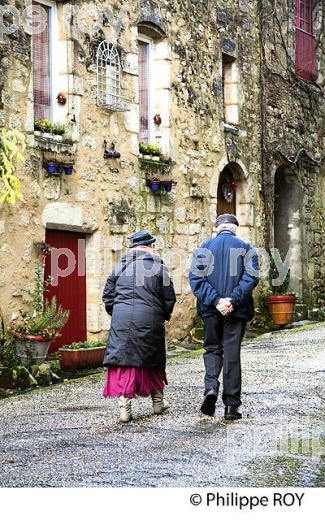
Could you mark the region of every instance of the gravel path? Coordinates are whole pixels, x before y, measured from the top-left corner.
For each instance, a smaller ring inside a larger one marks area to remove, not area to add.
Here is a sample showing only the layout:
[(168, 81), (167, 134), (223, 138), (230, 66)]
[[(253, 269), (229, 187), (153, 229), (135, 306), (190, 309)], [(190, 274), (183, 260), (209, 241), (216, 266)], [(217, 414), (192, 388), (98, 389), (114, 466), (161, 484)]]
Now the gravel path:
[(133, 403), (135, 421), (127, 425), (119, 425), (116, 400), (105, 400), (101, 396), (104, 377), (64, 384), (0, 401), (0, 487), (32, 487), (129, 486), (133, 487), (238, 486), (325, 486), (325, 480), (324, 385), (325, 363), (325, 324), (311, 329), (276, 333), (245, 343), (242, 352), (243, 376), (243, 420), (232, 423), (224, 423), (222, 402), (218, 402), (216, 418), (205, 418), (199, 412), (202, 397), (203, 363), (201, 354), (170, 363), (168, 367), (169, 383), (166, 395), (171, 407), (163, 417), (152, 417), (150, 400), (142, 399)]

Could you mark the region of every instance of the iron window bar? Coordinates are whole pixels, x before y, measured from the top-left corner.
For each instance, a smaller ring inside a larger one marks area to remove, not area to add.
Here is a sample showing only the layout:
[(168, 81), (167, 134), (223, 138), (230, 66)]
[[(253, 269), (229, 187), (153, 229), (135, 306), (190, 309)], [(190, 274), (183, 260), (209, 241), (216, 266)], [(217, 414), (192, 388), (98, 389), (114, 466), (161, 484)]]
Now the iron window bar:
[(121, 95), (121, 77), (122, 73), (120, 56), (115, 45), (105, 40), (99, 44), (97, 51), (97, 105), (110, 111), (119, 112), (126, 111), (129, 100)]

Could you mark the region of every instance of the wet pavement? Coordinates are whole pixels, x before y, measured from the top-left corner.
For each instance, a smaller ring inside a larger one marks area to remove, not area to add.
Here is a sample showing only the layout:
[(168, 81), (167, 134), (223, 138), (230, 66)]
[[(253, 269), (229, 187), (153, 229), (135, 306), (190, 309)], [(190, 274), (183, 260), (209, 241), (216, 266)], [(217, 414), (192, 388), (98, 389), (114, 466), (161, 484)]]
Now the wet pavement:
[(117, 400), (106, 400), (101, 397), (104, 375), (59, 385), (0, 401), (0, 487), (32, 487), (129, 486), (133, 487), (270, 486), (325, 486), (325, 377), (325, 324), (311, 328), (271, 334), (246, 342), (242, 350), (243, 386), (243, 420), (230, 423), (224, 422), (222, 402), (217, 402), (216, 418), (204, 418), (199, 411), (202, 399), (203, 364), (202, 355), (191, 355), (187, 358), (170, 362), (168, 366), (169, 385), (165, 396), (171, 406), (161, 418), (152, 416), (150, 399), (140, 399), (133, 403), (134, 421), (127, 425), (119, 425)]

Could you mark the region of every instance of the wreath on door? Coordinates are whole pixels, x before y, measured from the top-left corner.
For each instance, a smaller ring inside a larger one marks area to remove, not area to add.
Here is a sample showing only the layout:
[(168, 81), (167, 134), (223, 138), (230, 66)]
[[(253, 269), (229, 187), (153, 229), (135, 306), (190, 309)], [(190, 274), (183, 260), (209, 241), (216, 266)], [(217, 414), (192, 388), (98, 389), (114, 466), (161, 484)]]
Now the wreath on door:
[(223, 185), (222, 187), (222, 191), (224, 198), (225, 199), (227, 203), (231, 203), (233, 200), (235, 192), (238, 186), (235, 182), (228, 179)]

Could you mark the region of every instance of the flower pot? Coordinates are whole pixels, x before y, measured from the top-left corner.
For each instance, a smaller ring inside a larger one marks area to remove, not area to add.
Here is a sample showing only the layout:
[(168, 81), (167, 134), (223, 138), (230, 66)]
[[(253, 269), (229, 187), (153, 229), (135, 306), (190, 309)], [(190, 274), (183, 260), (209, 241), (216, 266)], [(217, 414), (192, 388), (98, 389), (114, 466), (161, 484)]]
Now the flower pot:
[(165, 191), (167, 192), (171, 192), (172, 190), (172, 182), (166, 182), (164, 186)]
[(296, 300), (295, 296), (289, 295), (282, 296), (269, 296), (265, 298), (271, 318), (276, 325), (284, 325), (292, 323)]
[(152, 156), (150, 155), (146, 155), (146, 154), (143, 156), (144, 160), (152, 160)]
[(161, 161), (160, 160), (160, 156), (152, 156), (152, 159), (150, 160), (157, 162)]
[(73, 171), (73, 166), (64, 166), (65, 174), (68, 175), (72, 175)]
[(158, 191), (160, 187), (160, 183), (158, 182), (151, 182), (151, 186), (150, 186), (152, 190), (152, 191), (156, 192)]
[(77, 371), (87, 369), (98, 368), (102, 366), (106, 348), (104, 345), (103, 347), (99, 347), (87, 349), (72, 350), (64, 349), (60, 349), (60, 364), (62, 372)]
[(47, 168), (47, 172), (50, 173), (57, 173), (57, 165), (54, 163), (48, 163)]
[(41, 365), (45, 360), (47, 356), (51, 341), (47, 339), (42, 336), (25, 336), (17, 332), (13, 334), (15, 339), (16, 347), (16, 351), (17, 355), (21, 361), (25, 365)]

